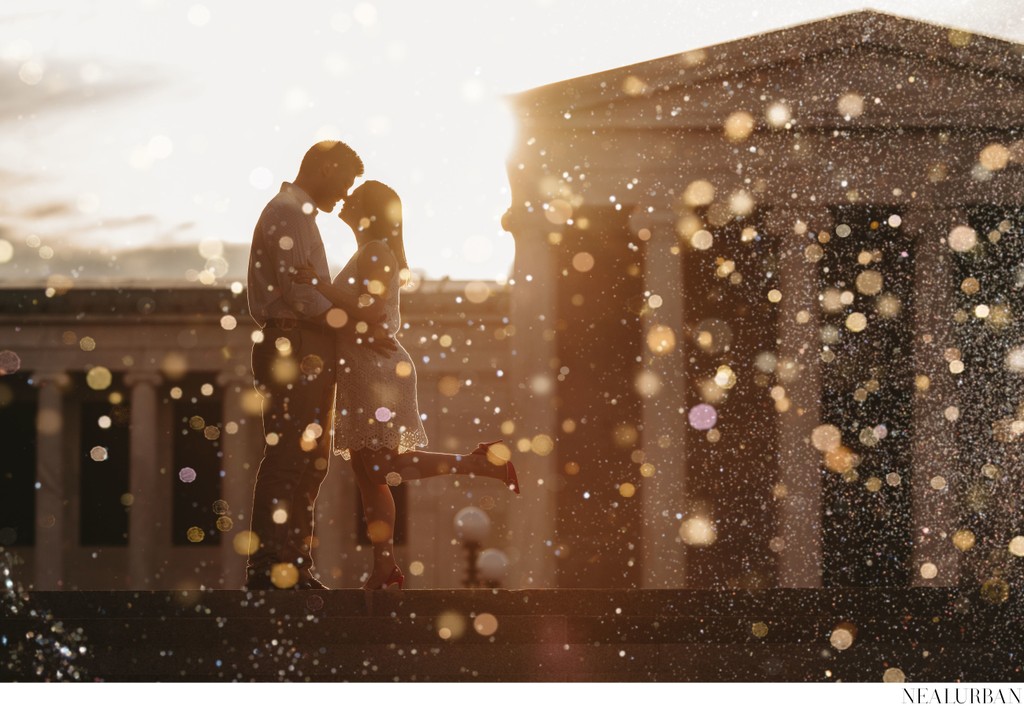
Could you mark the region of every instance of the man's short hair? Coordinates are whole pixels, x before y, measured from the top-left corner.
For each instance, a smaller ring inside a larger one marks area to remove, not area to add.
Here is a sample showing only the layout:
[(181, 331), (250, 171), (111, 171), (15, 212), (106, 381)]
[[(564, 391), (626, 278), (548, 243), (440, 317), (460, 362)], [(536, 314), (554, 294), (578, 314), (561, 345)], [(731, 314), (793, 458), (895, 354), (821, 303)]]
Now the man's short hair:
[(349, 167), (353, 169), (356, 176), (362, 176), (364, 169), (363, 161), (352, 148), (343, 142), (334, 140), (326, 140), (317, 143), (308, 150), (303, 158), (299, 172), (311, 175), (319, 175), (321, 168), (326, 165), (334, 169), (341, 167)]

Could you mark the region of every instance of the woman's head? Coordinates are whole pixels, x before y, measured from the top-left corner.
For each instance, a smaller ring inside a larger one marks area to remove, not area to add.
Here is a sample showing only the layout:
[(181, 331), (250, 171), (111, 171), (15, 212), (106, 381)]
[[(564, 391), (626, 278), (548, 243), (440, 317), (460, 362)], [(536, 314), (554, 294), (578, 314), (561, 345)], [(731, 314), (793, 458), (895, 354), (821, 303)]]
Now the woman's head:
[(365, 182), (349, 194), (341, 211), (340, 218), (353, 229), (360, 244), (373, 240), (383, 240), (388, 244), (395, 256), (401, 269), (408, 269), (404, 248), (402, 224), (402, 207), (400, 199), (395, 191), (381, 182), (371, 180)]

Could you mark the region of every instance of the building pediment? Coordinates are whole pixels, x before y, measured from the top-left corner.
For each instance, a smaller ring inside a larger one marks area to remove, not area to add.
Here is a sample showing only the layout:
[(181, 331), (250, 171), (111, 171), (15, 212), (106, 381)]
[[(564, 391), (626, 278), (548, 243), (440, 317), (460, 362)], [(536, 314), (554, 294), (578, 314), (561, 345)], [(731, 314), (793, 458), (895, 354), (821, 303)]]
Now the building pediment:
[(784, 127), (787, 111), (796, 126), (842, 128), (853, 122), (862, 127), (1010, 126), (1024, 122), (1024, 46), (873, 11), (862, 11), (541, 87), (515, 96), (514, 103), (525, 123), (572, 128), (619, 127), (648, 128), (720, 128), (728, 115), (745, 111), (758, 123)]

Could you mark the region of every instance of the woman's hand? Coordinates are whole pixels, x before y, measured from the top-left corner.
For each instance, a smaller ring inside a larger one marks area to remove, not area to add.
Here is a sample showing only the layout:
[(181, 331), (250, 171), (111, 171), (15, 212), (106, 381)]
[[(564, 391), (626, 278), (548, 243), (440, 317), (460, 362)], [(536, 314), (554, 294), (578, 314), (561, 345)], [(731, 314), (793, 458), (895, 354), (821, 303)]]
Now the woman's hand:
[(397, 350), (397, 345), (394, 339), (390, 335), (390, 331), (385, 323), (382, 321), (372, 324), (370, 324), (365, 339), (366, 344), (375, 352), (382, 355), (388, 355)]

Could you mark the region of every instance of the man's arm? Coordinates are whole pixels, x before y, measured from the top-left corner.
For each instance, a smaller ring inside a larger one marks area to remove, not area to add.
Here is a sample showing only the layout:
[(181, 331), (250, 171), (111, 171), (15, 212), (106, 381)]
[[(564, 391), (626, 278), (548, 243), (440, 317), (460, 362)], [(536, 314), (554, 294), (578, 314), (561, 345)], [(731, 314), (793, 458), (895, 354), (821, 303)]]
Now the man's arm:
[(264, 214), (257, 226), (258, 237), (262, 240), (263, 261), (262, 266), (273, 273), (273, 279), (276, 283), (276, 294), (294, 313), (307, 317), (313, 317), (323, 309), (323, 301), (320, 294), (312, 284), (296, 277), (300, 269), (308, 260), (306, 243), (309, 235), (302, 233), (305, 224), (296, 222), (294, 217), (278, 209)]
[(350, 287), (333, 285), (318, 278), (314, 269), (308, 266), (299, 268), (295, 278), (300, 281), (311, 283), (335, 306), (340, 308), (351, 315), (353, 319), (365, 321), (370, 327), (365, 336), (366, 345), (384, 355), (396, 350), (395, 342), (390, 338), (386, 323), (386, 315), (383, 296), (374, 297), (365, 292), (359, 292), (364, 289), (354, 284)]
[[(316, 289), (334, 305), (350, 313), (357, 313), (369, 322), (375, 322), (384, 318), (385, 314), (383, 297), (372, 297), (367, 293), (360, 293), (360, 288), (356, 287), (348, 288), (325, 282), (318, 278), (312, 278), (312, 282)], [(308, 277), (312, 272), (311, 268), (300, 272), (300, 278), (303, 274)]]

